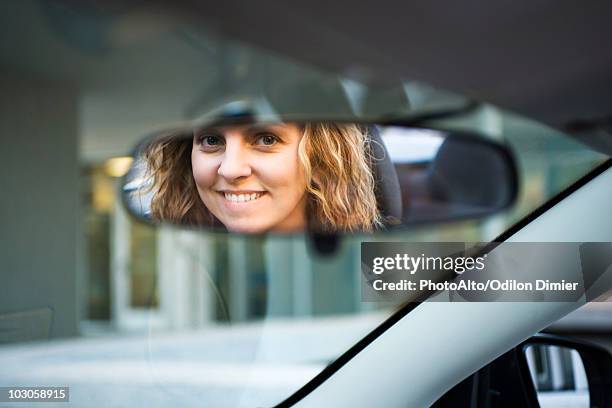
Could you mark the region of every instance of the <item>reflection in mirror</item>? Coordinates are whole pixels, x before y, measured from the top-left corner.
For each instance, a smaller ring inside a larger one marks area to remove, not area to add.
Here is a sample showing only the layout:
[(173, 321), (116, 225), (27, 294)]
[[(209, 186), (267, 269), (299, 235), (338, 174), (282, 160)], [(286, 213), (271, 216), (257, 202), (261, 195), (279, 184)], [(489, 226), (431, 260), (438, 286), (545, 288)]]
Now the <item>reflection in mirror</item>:
[(585, 368), (579, 353), (573, 349), (545, 344), (537, 344), (526, 346), (525, 351), (529, 369), (537, 394), (539, 405), (544, 408), (551, 407), (586, 408), (590, 406), (589, 389)]
[(246, 233), (313, 231), (318, 232), (369, 232), (394, 228), (401, 225), (482, 216), (501, 210), (512, 203), (516, 195), (515, 167), (511, 156), (504, 147), (475, 136), (427, 129), (369, 124), (325, 122), (287, 123), (254, 123), (243, 121), (237, 124), (214, 125), (165, 132), (144, 141), (135, 153), (135, 160), (123, 183), (123, 198), (131, 213), (142, 219)]

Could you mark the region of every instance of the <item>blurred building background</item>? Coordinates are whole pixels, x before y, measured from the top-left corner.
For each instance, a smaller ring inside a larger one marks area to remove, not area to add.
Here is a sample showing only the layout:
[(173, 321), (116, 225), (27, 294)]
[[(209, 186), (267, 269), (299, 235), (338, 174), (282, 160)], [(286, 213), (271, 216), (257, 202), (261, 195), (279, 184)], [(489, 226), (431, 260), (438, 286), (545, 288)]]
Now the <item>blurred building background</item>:
[[(82, 319), (87, 329), (146, 330), (150, 324), (159, 329), (195, 328), (216, 323), (257, 320), (266, 317), (315, 316), (357, 313), (387, 306), (361, 302), (360, 275), (360, 242), (367, 237), (346, 237), (339, 253), (330, 258), (322, 257), (311, 250), (302, 236), (276, 237), (267, 239), (190, 231), (170, 226), (155, 228), (128, 215), (120, 200), (120, 173), (113, 173), (109, 163), (126, 158), (110, 157), (99, 161), (84, 162), (81, 173), (83, 190), (81, 203), (86, 236), (85, 250), (87, 285), (83, 290), (86, 306)], [(462, 122), (446, 125), (481, 130), (518, 150), (522, 184), (518, 202), (512, 209), (496, 216), (427, 227), (418, 227), (393, 235), (392, 240), (413, 241), (484, 241), (492, 239), (521, 217), (562, 189), (598, 162), (600, 157), (557, 133), (488, 106)]]
[[(359, 281), (359, 237), (346, 237), (338, 255), (327, 258), (315, 255), (301, 237), (261, 239), (193, 232), (170, 227), (153, 228), (128, 216), (121, 202), (119, 180), (130, 165), (130, 152), (144, 136), (177, 122), (195, 118), (231, 100), (250, 100), (266, 111), (367, 116), (388, 113), (426, 112), (466, 104), (466, 99), (413, 81), (397, 79), (395, 86), (382, 87), (344, 78), (181, 24), (180, 16), (154, 9), (148, 10), (126, 6), (74, 5), (67, 2), (24, 1), (3, 3), (0, 48), (3, 75), (2, 116), (3, 227), (2, 236), (6, 280), (0, 302), (0, 311), (24, 322), (23, 334), (4, 339), (75, 336), (81, 334), (191, 328), (226, 322), (245, 322), (269, 317), (316, 316), (359, 313), (389, 306), (361, 303)], [(439, 126), (476, 131), (510, 145), (519, 161), (521, 184), (519, 200), (511, 210), (486, 219), (415, 228), (384, 239), (403, 240), (487, 241), (594, 166), (602, 157), (553, 130), (486, 105), (459, 119), (440, 121)], [(38, 320), (49, 326), (45, 330), (27, 331)]]

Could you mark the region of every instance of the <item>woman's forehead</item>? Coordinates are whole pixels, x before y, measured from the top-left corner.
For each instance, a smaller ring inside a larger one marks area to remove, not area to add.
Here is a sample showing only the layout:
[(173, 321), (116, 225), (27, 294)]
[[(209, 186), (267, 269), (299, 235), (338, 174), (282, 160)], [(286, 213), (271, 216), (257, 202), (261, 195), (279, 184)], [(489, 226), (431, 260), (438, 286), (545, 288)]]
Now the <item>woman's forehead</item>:
[(225, 133), (255, 133), (259, 131), (274, 131), (272, 130), (281, 131), (292, 131), (299, 130), (299, 125), (295, 123), (276, 122), (274, 123), (259, 123), (249, 124), (231, 125), (215, 126), (205, 127), (200, 130), (213, 130)]

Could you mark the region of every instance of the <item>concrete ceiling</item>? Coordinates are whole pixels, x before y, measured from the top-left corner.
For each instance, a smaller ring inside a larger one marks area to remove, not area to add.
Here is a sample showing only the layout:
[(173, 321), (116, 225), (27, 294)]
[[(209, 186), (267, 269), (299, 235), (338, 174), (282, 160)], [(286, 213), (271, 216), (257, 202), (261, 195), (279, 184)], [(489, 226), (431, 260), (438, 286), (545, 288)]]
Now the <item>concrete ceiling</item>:
[[(278, 105), (301, 112), (343, 111), (337, 74), (350, 77), (374, 89), (392, 89), (403, 79), (424, 80), (510, 107), (558, 125), (572, 115), (579, 117), (606, 113), (612, 103), (606, 105), (611, 93), (597, 85), (610, 83), (612, 56), (597, 36), (605, 31), (598, 10), (605, 15), (609, 8), (599, 2), (576, 12), (569, 2), (559, 2), (558, 14), (545, 18), (553, 3), (541, 1), (531, 7), (519, 7), (505, 1), (496, 12), (472, 2), (453, 7), (436, 3), (409, 2), (386, 7), (370, 0), (350, 5), (317, 1), (291, 4), (276, 1), (256, 3), (229, 1), (225, 4), (183, 1), (178, 8), (158, 7), (149, 2), (47, 1), (28, 0), (17, 2), (0, 2), (0, 64), (5, 71), (63, 83), (78, 90), (81, 159), (88, 162), (126, 154), (146, 134), (200, 114), (223, 101), (239, 97), (249, 97), (264, 91)], [(412, 90), (410, 103), (429, 107), (462, 101), (450, 94), (421, 88)], [(227, 39), (226, 35), (252, 45), (248, 47)], [(326, 88), (324, 93), (312, 91), (313, 86)]]

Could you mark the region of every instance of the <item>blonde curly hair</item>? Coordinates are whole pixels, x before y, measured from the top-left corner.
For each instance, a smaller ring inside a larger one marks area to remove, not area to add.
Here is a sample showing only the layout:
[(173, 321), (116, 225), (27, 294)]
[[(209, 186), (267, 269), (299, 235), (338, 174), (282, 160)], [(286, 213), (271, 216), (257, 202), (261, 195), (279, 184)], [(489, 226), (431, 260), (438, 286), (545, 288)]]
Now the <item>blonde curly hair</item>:
[[(310, 229), (321, 232), (344, 231), (370, 231), (382, 227), (382, 220), (375, 193), (375, 180), (372, 168), (373, 159), (367, 131), (358, 125), (328, 122), (317, 122), (298, 125), (304, 131), (298, 147), (298, 155), (305, 172), (307, 182), (306, 191), (308, 197), (306, 211)], [(154, 140), (144, 150), (144, 158), (147, 163), (153, 197), (151, 204), (151, 216), (156, 220), (192, 225), (214, 225), (219, 223), (200, 199), (192, 173), (191, 154), (193, 138), (183, 133), (174, 133)]]

